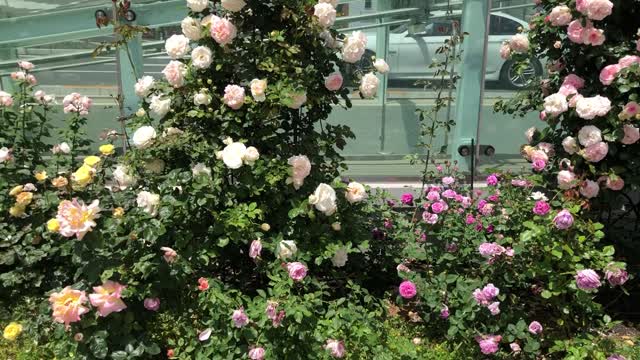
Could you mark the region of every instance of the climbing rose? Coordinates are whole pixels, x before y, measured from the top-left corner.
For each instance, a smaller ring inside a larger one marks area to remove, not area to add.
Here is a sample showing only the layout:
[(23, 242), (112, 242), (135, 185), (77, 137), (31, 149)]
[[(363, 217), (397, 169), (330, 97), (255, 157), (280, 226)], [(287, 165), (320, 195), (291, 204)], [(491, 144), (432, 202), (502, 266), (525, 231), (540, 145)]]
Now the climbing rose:
[(622, 285), (627, 281), (629, 277), (627, 271), (610, 264), (605, 271), (605, 279), (609, 282), (611, 286), (615, 286)]
[(294, 263), (289, 263), (287, 264), (287, 268), (290, 278), (295, 281), (300, 281), (304, 279), (306, 277), (307, 273), (307, 267), (303, 264), (299, 262), (292, 262)]
[(245, 312), (243, 308), (241, 307), (242, 308), (233, 311), (232, 318), (235, 327), (239, 328), (243, 327), (249, 323), (249, 319)]
[(600, 277), (594, 270), (588, 269), (578, 271), (575, 277), (578, 288), (585, 290), (592, 290), (596, 289), (601, 286)]
[(490, 355), (496, 353), (499, 349), (499, 344), (502, 339), (502, 337), (498, 335), (486, 335), (484, 336), (480, 336), (476, 337), (476, 341), (477, 341), (480, 347), (482, 353), (486, 355)]
[(87, 302), (86, 293), (82, 291), (73, 289), (69, 286), (67, 286), (59, 292), (55, 292), (50, 295), (49, 300), (53, 313), (53, 317), (56, 322), (65, 324), (65, 328), (69, 329), (69, 324), (71, 323), (80, 321), (80, 317), (85, 313), (89, 312), (89, 308), (83, 305)]
[(226, 85), (224, 92), (225, 92), (223, 100), (226, 105), (235, 110), (240, 109), (243, 105), (245, 101), (245, 92), (244, 88), (237, 85)]
[(556, 227), (557, 228), (561, 230), (565, 230), (569, 228), (573, 225), (574, 219), (570, 212), (568, 210), (564, 209), (563, 209), (554, 217), (553, 221)]
[(254, 259), (260, 256), (262, 249), (262, 245), (260, 240), (259, 239), (257, 240), (253, 240), (250, 246), (249, 256), (253, 259)]
[(417, 291), (416, 287), (414, 283), (410, 281), (404, 281), (400, 284), (399, 288), (399, 292), (402, 297), (406, 299), (410, 299), (414, 297), (417, 293)]
[(72, 201), (64, 200), (58, 205), (58, 210), (56, 218), (60, 225), (59, 233), (63, 236), (68, 237), (76, 236), (79, 241), (98, 224), (94, 220), (100, 217), (100, 213), (99, 200), (95, 200), (88, 206), (82, 201), (75, 198)]
[(510, 39), (509, 44), (511, 50), (517, 53), (525, 53), (528, 51), (529, 47), (529, 42), (528, 37), (524, 34), (516, 34)]
[(126, 304), (121, 300), (122, 292), (126, 287), (114, 281), (109, 280), (105, 282), (101, 286), (93, 287), (94, 293), (89, 295), (89, 298), (92, 306), (96, 307), (100, 316), (105, 317), (114, 312), (119, 312), (127, 308)]
[(535, 335), (536, 335), (540, 334), (543, 330), (543, 328), (541, 324), (537, 321), (532, 321), (534, 322), (531, 322), (528, 328), (529, 332)]
[(565, 26), (569, 24), (572, 20), (572, 16), (570, 8), (565, 5), (557, 6), (553, 8), (549, 15), (549, 19), (552, 25), (557, 26)]
[(213, 16), (211, 24), (210, 32), (211, 36), (216, 42), (222, 46), (229, 44), (233, 41), (237, 34), (237, 29), (228, 19), (224, 18), (220, 18), (216, 16)]
[(342, 87), (343, 83), (343, 78), (342, 74), (338, 71), (331, 74), (325, 79), (325, 86), (328, 90), (332, 91), (336, 91), (340, 89)]
[(254, 360), (263, 360), (265, 355), (265, 349), (261, 347), (256, 347), (249, 350), (248, 355), (249, 359)]

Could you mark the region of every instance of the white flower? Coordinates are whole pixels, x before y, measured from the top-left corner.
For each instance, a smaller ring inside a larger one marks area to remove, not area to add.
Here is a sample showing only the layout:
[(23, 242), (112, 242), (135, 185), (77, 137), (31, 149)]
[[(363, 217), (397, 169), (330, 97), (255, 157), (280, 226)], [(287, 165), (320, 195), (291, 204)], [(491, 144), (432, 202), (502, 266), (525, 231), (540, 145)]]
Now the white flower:
[(141, 208), (152, 217), (157, 215), (158, 206), (160, 201), (160, 197), (158, 194), (154, 194), (147, 191), (141, 191), (137, 196), (137, 206)]
[(205, 89), (202, 89), (202, 90), (194, 95), (194, 104), (197, 105), (209, 105), (211, 102), (212, 98)]
[(327, 28), (331, 27), (334, 23), (336, 19), (336, 9), (331, 4), (325, 3), (319, 3), (314, 6), (314, 16), (318, 18), (318, 22), (322, 27)]
[(288, 163), (292, 166), (291, 173), (291, 178), (287, 179), (288, 183), (292, 183), (295, 189), (298, 190), (303, 184), (305, 179), (310, 173), (311, 168), (311, 164), (307, 156), (303, 155), (297, 155), (299, 156), (294, 156), (288, 159)]
[(532, 200), (539, 201), (548, 201), (548, 199), (545, 195), (544, 193), (540, 192), (536, 191), (538, 192), (533, 192), (530, 197)]
[(145, 162), (144, 166), (146, 170), (150, 172), (155, 174), (159, 174), (163, 171), (165, 166), (165, 162), (161, 159), (155, 158)]
[(258, 79), (253, 79), (250, 84), (250, 87), (252, 95), (255, 101), (260, 102), (265, 101), (266, 99), (265, 93), (267, 86), (267, 82), (266, 80)]
[(255, 161), (259, 159), (260, 155), (258, 151), (255, 147), (251, 146), (246, 149), (243, 159), (244, 161), (247, 165), (252, 165)]
[(279, 242), (276, 249), (277, 255), (281, 260), (284, 260), (290, 258), (296, 254), (297, 252), (297, 247), (295, 242), (291, 240), (284, 240)]
[(337, 209), (336, 198), (336, 194), (334, 189), (330, 186), (326, 184), (322, 183), (316, 188), (315, 193), (309, 196), (309, 203), (316, 206), (315, 207), (317, 210), (323, 213), (327, 216), (330, 216), (335, 213)]
[(218, 158), (223, 160), (226, 166), (231, 169), (238, 169), (243, 165), (244, 159), (245, 154), (247, 150), (246, 146), (242, 143), (238, 142), (234, 142), (229, 144), (218, 154)]
[(608, 98), (597, 95), (593, 97), (582, 97), (577, 100), (576, 105), (576, 111), (579, 116), (583, 119), (589, 120), (593, 119), (598, 116), (604, 116), (610, 111), (611, 107), (611, 103)]
[(566, 152), (571, 155), (579, 151), (579, 147), (578, 146), (575, 138), (570, 136), (567, 136), (567, 137), (563, 139), (562, 144), (563, 147)]
[(6, 147), (2, 147), (1, 149), (0, 147), (0, 163), (2, 163), (10, 161), (12, 157), (11, 154), (11, 150)]
[(173, 59), (178, 59), (184, 57), (188, 53), (190, 49), (189, 44), (189, 40), (186, 36), (182, 35), (174, 34), (166, 40), (165, 45), (165, 49), (168, 55)]
[(222, 0), (221, 3), (222, 7), (227, 10), (233, 12), (237, 12), (241, 10), (246, 4), (244, 0)]
[(209, 1), (207, 0), (187, 0), (187, 6), (194, 12), (201, 12), (208, 7)]
[(547, 115), (553, 116), (557, 116), (568, 110), (568, 104), (565, 96), (559, 93), (555, 93), (546, 97), (544, 100), (544, 109)]
[(373, 65), (378, 72), (384, 74), (389, 72), (390, 70), (390, 68), (386, 61), (383, 59), (376, 59), (376, 60)]
[(136, 112), (136, 116), (139, 117), (144, 117), (147, 113), (145, 109), (143, 108), (139, 108)]
[(162, 72), (166, 79), (169, 84), (176, 88), (182, 87), (184, 84), (185, 77), (187, 73), (188, 69), (186, 65), (180, 61), (172, 60), (167, 65)]
[(211, 169), (204, 164), (202, 163), (198, 163), (192, 167), (192, 172), (193, 176), (197, 176), (202, 175), (211, 176)]
[(53, 154), (60, 154), (58, 153), (65, 154), (70, 154), (71, 150), (71, 148), (69, 144), (65, 142), (63, 142), (59, 144), (53, 146), (52, 151)]
[(178, 128), (174, 127), (169, 127), (165, 129), (162, 134), (163, 137), (169, 137), (181, 135), (185, 132), (184, 131)]
[(339, 222), (335, 222), (331, 224), (331, 226), (334, 231), (341, 231), (341, 223)]
[(351, 36), (346, 39), (342, 51), (342, 56), (344, 61), (348, 63), (355, 63), (359, 61), (362, 57), (365, 51), (367, 41), (366, 37), (363, 32), (358, 31), (354, 31)]
[(127, 166), (121, 164), (116, 166), (115, 170), (113, 172), (113, 177), (115, 184), (111, 186), (119, 188), (117, 189), (124, 190), (131, 186), (134, 186), (137, 182), (137, 178), (131, 173), (131, 169)]
[(361, 81), (360, 90), (361, 94), (366, 98), (372, 98), (376, 95), (378, 88), (379, 84), (379, 80), (376, 75), (372, 73), (369, 73), (364, 75)]
[(204, 46), (198, 46), (191, 52), (192, 62), (193, 66), (199, 69), (208, 69), (212, 62), (212, 51), (208, 47)]
[(602, 134), (600, 130), (596, 127), (592, 125), (588, 125), (581, 128), (578, 133), (578, 139), (581, 145), (587, 147), (598, 143), (602, 141)]
[(156, 130), (151, 126), (142, 126), (136, 130), (132, 138), (133, 143), (136, 148), (143, 149), (149, 147), (154, 141), (157, 136)]
[(141, 97), (145, 97), (149, 95), (150, 91), (153, 86), (155, 82), (153, 77), (151, 76), (143, 76), (142, 78), (138, 79), (137, 83), (135, 85), (135, 92), (137, 96)]
[(153, 95), (150, 100), (150, 110), (159, 117), (163, 117), (169, 112), (171, 104), (171, 98), (167, 97), (166, 99), (163, 99), (163, 95)]
[(338, 0), (320, 0), (317, 2), (322, 3), (326, 3), (330, 4), (334, 7), (336, 7), (338, 2)]
[(345, 266), (345, 265), (348, 260), (348, 254), (346, 248), (342, 247), (337, 250), (331, 260), (333, 266), (337, 267), (341, 267)]
[(199, 41), (202, 37), (202, 29), (199, 20), (195, 19), (191, 17), (187, 17), (182, 20), (181, 24), (182, 32), (189, 40), (194, 41)]
[(357, 182), (352, 182), (348, 184), (345, 195), (346, 200), (350, 203), (356, 203), (361, 201), (367, 198), (367, 193), (365, 187), (361, 184)]

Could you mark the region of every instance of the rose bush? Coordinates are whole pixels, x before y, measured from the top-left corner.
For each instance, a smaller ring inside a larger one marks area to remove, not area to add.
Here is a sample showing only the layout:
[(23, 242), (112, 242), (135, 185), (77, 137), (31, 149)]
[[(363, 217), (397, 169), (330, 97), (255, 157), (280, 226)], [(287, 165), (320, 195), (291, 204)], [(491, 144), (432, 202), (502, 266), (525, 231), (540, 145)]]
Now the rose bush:
[(404, 257), (396, 269), (402, 281), (399, 286), (397, 301), (410, 321), (424, 325), (427, 338), (448, 339), (452, 343), (467, 345), (467, 358), (480, 358), (483, 354), (505, 359), (514, 357), (533, 358), (565, 355), (567, 350), (556, 345), (563, 341), (581, 337), (610, 322), (601, 305), (594, 300), (594, 293), (603, 287), (623, 286), (629, 277), (624, 264), (613, 259), (614, 247), (598, 244), (603, 235), (602, 226), (580, 216), (584, 210), (582, 203), (564, 199), (554, 191), (541, 192), (535, 183), (539, 178), (523, 179), (507, 174), (492, 174), (487, 179), (487, 189), (472, 191), (458, 184), (455, 176), (445, 176), (446, 169), (455, 169), (451, 165), (437, 167), (438, 181), (418, 197), (403, 196), (403, 203), (417, 206), (390, 219), (384, 233), (387, 237), (406, 241)]

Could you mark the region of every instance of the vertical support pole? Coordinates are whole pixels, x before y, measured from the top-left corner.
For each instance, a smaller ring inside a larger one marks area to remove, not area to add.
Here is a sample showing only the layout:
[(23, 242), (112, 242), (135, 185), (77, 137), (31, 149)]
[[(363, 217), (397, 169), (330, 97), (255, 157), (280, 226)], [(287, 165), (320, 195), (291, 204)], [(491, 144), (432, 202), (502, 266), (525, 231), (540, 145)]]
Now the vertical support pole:
[[(481, 118), (485, 78), (489, 17), (489, 11), (491, 7), (491, 0), (464, 0), (461, 27), (462, 31), (469, 33), (463, 44), (460, 71), (461, 78), (458, 83), (456, 103), (456, 124), (454, 132), (453, 146), (451, 150), (453, 159), (457, 160), (461, 169), (468, 168), (472, 174), (471, 156), (463, 157), (458, 154), (458, 147), (470, 143), (473, 138), (476, 144), (480, 141), (477, 137)], [(476, 152), (477, 146), (471, 151)]]
[(129, 41), (126, 47), (120, 47), (117, 54), (119, 67), (119, 79), (118, 83), (122, 97), (122, 108), (123, 112), (122, 116), (129, 116), (137, 111), (139, 102), (139, 98), (135, 93), (134, 86), (138, 78), (142, 76), (143, 72), (143, 52), (140, 35)]
[[(377, 95), (378, 101), (381, 108), (381, 119), (380, 142), (380, 147), (379, 154), (386, 154), (385, 150), (386, 134), (386, 104), (387, 102), (386, 97), (388, 81), (388, 74), (377, 74), (380, 81)], [(376, 43), (376, 57), (387, 60), (388, 56), (389, 40), (389, 26), (381, 26), (377, 28)], [(381, 24), (385, 21), (383, 18), (378, 18), (378, 23)]]

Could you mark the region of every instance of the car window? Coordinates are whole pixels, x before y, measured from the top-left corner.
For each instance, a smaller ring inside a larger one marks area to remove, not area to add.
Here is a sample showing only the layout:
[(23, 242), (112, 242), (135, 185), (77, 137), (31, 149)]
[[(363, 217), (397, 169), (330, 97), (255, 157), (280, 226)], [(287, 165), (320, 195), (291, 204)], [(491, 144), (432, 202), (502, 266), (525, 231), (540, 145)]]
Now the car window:
[(504, 17), (495, 15), (491, 15), (490, 20), (490, 30), (489, 35), (513, 35), (518, 33), (518, 28), (522, 26), (521, 24), (511, 19)]

